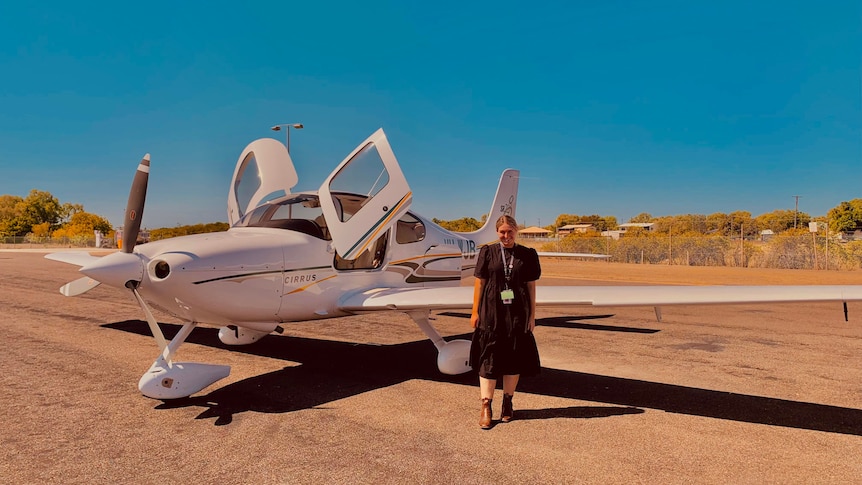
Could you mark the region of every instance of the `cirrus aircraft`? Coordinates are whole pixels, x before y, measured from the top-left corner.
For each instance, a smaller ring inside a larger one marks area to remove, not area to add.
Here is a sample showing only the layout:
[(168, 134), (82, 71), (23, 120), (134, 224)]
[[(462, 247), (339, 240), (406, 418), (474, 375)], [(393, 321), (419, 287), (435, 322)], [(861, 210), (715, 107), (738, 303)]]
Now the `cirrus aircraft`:
[[(140, 392), (156, 400), (189, 397), (230, 374), (229, 366), (174, 361), (178, 349), (198, 324), (219, 326), (218, 338), (227, 345), (249, 345), (274, 332), (283, 333), (285, 324), (379, 311), (407, 313), (438, 350), (437, 365), (441, 373), (453, 375), (469, 371), (469, 340), (445, 340), (429, 321), (431, 310), (470, 309), (473, 301), (473, 287), (460, 284), (472, 275), (480, 247), (497, 241), (494, 223), (502, 214), (515, 215), (520, 171), (504, 169), (485, 226), (474, 232), (451, 232), (410, 210), (413, 195), (382, 129), (364, 141), (327, 177), (317, 191), (291, 193), (299, 178), (284, 143), (266, 137), (250, 143), (239, 156), (228, 192), (227, 214), (231, 229), (225, 232), (191, 235), (136, 245), (145, 203), (150, 158), (147, 154), (137, 167), (126, 209), (121, 251), (100, 257), (70, 252), (52, 253), (47, 258), (79, 266), (84, 276), (59, 289), (66, 296), (78, 296), (101, 283), (130, 291), (140, 306), (161, 352), (139, 381)], [(837, 301), (845, 302), (862, 300), (862, 286), (537, 286), (537, 306), (653, 306), (659, 320), (661, 305)], [(167, 342), (151, 310), (151, 305), (186, 322), (173, 339)], [(606, 258), (602, 255), (566, 253), (570, 256)]]

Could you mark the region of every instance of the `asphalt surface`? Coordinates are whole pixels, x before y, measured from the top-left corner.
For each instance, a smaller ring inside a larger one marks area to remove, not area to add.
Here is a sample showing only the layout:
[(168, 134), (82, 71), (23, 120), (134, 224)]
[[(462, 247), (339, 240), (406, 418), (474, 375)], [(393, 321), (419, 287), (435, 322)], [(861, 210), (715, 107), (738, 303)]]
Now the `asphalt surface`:
[[(483, 432), (478, 426), (479, 398), (475, 375), (452, 377), (437, 373), (434, 348), (408, 317), (393, 312), (287, 325), (285, 335), (272, 335), (251, 346), (227, 349), (218, 341), (215, 328), (196, 328), (176, 359), (232, 365), (232, 375), (188, 399), (166, 402), (144, 398), (136, 383), (158, 354), (136, 302), (126, 292), (101, 286), (77, 298), (65, 298), (56, 290), (79, 275), (73, 266), (46, 260), (41, 253), (0, 252), (0, 319), (5, 344), (0, 354), (0, 418), (0, 477), (7, 483), (626, 483), (862, 483), (862, 303), (849, 303), (849, 324), (839, 304), (738, 305), (664, 308), (660, 324), (650, 308), (541, 310), (536, 335), (543, 363), (541, 376), (523, 380), (515, 399), (516, 419)], [(617, 284), (625, 267), (592, 263), (543, 261), (545, 284)], [(468, 336), (467, 315), (442, 312), (434, 323), (445, 337)], [(745, 284), (772, 283), (773, 273), (740, 269)], [(637, 272), (657, 283), (669, 279), (662, 267), (636, 267)], [(177, 319), (156, 313), (167, 335), (178, 330)], [(675, 269), (673, 283), (685, 278), (687, 268)], [(696, 283), (709, 283), (707, 276), (691, 271)], [(862, 278), (862, 274), (843, 273), (841, 282)], [(602, 267), (618, 271), (603, 280)], [(821, 271), (824, 284), (838, 277)], [(499, 392), (493, 408), (497, 418), (501, 401)]]

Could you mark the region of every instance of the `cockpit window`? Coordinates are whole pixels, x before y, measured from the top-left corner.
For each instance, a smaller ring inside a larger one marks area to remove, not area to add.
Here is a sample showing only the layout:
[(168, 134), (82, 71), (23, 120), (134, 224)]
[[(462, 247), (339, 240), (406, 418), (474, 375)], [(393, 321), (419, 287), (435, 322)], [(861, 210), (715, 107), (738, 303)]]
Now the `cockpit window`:
[(422, 241), (425, 237), (425, 226), (420, 220), (408, 212), (397, 221), (396, 228), (396, 242), (400, 244), (407, 244)]
[(241, 208), (247, 207), (255, 193), (261, 187), (261, 177), (259, 168), (254, 153), (250, 152), (242, 162), (234, 188)]
[[(369, 143), (358, 152), (348, 163), (343, 166), (331, 180), (329, 188), (334, 198), (340, 198), (343, 206), (344, 199), (335, 195), (336, 192), (344, 194), (345, 193), (358, 194), (363, 205), (377, 195), (390, 181), (389, 173), (374, 143)], [(341, 222), (345, 222), (358, 211), (359, 207), (352, 211), (345, 210), (340, 213)], [(339, 201), (335, 200), (336, 207)]]
[(280, 201), (272, 202), (259, 206), (247, 214), (237, 223), (235, 227), (265, 227), (286, 229), (304, 233), (320, 239), (331, 240), (320, 206), (318, 196), (309, 194), (302, 194)]
[(346, 222), (366, 204), (370, 199), (364, 196), (350, 193), (338, 193), (332, 192), (333, 201), (339, 218), (342, 222)]

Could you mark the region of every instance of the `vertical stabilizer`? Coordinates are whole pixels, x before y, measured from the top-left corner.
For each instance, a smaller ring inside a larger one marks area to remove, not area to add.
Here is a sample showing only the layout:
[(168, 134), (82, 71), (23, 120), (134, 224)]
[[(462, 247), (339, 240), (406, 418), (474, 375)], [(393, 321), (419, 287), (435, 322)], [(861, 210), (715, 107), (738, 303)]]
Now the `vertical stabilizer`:
[(506, 169), (502, 173), (494, 200), (485, 223), (482, 228), (476, 231), (468, 233), (460, 233), (475, 241), (478, 245), (483, 245), (497, 240), (495, 223), (500, 216), (505, 215), (515, 216), (519, 178), (519, 170), (511, 169)]

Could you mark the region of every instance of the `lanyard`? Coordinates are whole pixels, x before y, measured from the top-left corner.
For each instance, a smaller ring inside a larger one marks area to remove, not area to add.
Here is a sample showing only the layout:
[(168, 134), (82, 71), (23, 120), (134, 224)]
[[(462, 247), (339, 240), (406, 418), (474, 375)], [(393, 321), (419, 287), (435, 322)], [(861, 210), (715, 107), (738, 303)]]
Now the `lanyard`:
[(504, 274), (507, 285), (511, 278), (513, 268), (514, 256), (514, 246), (508, 265), (506, 264), (504, 247), (501, 241), (500, 245), (501, 251), (501, 256), (504, 270)]

